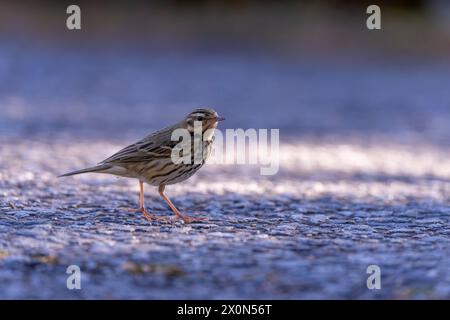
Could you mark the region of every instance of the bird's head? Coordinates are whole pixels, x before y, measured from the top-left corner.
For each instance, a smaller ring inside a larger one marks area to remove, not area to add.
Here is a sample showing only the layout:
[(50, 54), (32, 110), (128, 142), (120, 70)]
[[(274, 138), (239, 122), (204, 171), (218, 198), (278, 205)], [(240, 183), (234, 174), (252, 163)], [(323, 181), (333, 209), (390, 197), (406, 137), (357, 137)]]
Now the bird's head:
[(217, 126), (219, 121), (225, 120), (224, 118), (219, 116), (216, 111), (211, 108), (203, 108), (199, 109), (196, 109), (187, 115), (184, 121), (187, 130), (193, 133), (196, 125), (201, 124), (202, 133), (209, 129), (215, 129)]

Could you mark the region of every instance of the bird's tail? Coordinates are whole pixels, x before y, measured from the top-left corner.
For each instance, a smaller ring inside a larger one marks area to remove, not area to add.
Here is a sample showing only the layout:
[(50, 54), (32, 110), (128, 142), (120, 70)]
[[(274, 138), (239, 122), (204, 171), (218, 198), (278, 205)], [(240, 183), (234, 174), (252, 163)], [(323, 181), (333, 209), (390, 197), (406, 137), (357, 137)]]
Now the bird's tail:
[(111, 165), (104, 164), (100, 164), (100, 165), (95, 166), (79, 170), (74, 171), (57, 176), (59, 177), (63, 177), (75, 175), (84, 173), (95, 172), (99, 173), (104, 172), (111, 168)]

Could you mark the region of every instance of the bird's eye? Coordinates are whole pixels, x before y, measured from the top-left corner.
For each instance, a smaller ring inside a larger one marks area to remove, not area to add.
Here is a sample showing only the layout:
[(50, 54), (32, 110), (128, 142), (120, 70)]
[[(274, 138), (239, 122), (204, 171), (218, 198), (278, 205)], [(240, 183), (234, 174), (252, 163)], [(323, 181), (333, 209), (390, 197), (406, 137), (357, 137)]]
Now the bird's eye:
[(202, 121), (203, 119), (203, 117), (201, 116), (197, 116), (196, 120), (198, 121)]

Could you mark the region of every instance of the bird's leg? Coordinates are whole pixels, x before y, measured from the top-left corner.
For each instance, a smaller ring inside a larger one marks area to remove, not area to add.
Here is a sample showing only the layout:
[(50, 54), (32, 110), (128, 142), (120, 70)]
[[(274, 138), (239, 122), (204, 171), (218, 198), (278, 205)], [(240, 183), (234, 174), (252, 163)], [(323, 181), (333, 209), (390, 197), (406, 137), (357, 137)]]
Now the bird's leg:
[(139, 199), (140, 205), (139, 209), (131, 209), (128, 211), (133, 212), (142, 212), (144, 216), (144, 218), (151, 222), (153, 220), (167, 220), (166, 218), (160, 217), (153, 215), (145, 208), (144, 197), (144, 186), (142, 181), (140, 181), (140, 195)]
[(161, 196), (169, 206), (176, 215), (177, 217), (181, 219), (186, 223), (191, 223), (197, 221), (203, 221), (207, 220), (207, 218), (197, 217), (197, 218), (181, 214), (180, 212), (170, 200), (164, 193), (165, 186), (164, 185), (160, 185), (158, 191)]

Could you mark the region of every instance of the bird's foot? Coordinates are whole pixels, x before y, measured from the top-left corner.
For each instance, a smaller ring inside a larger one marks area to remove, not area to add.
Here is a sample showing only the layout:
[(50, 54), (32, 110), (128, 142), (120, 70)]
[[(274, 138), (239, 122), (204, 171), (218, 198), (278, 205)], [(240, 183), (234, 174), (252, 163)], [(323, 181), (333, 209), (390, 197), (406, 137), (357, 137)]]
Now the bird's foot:
[(140, 209), (130, 209), (127, 211), (136, 213), (138, 212), (142, 212), (145, 219), (150, 222), (155, 221), (164, 221), (166, 222), (171, 220), (167, 217), (163, 217), (154, 215), (150, 213), (147, 209), (143, 208), (138, 208)]
[(143, 213), (144, 217), (147, 221), (152, 222), (153, 220), (167, 222), (171, 222), (170, 218), (166, 217), (163, 217), (150, 214), (148, 211), (144, 211)]
[(183, 223), (189, 224), (195, 222), (209, 221), (208, 220), (208, 218), (204, 217), (194, 217), (186, 215), (178, 214), (177, 217), (178, 218), (182, 219), (185, 222)]

